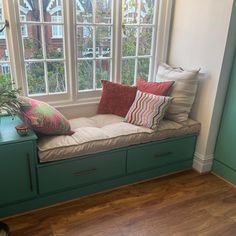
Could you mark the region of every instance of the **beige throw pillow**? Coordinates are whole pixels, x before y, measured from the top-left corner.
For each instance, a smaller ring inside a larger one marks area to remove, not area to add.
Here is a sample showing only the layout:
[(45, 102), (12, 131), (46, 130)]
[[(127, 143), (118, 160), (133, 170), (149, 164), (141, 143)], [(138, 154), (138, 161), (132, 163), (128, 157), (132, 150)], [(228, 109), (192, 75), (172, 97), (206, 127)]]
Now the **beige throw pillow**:
[(157, 82), (176, 81), (170, 90), (169, 96), (173, 98), (172, 102), (169, 107), (165, 116), (167, 119), (172, 120), (176, 122), (182, 122), (187, 120), (193, 104), (195, 97), (197, 89), (197, 75), (200, 70), (187, 71), (180, 68), (175, 68), (163, 63), (159, 65), (156, 80)]

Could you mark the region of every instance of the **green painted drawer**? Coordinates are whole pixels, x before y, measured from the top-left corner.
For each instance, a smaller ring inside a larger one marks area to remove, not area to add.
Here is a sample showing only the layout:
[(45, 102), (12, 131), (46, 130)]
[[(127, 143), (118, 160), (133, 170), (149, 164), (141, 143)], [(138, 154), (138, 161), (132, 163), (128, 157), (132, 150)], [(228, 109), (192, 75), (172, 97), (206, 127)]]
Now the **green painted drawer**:
[(142, 147), (134, 148), (128, 150), (127, 161), (127, 172), (130, 173), (136, 172), (144, 170), (152, 169), (178, 162), (180, 161), (192, 159), (194, 154), (196, 138), (197, 137), (191, 136), (190, 137), (182, 138), (181, 139), (169, 140), (165, 142), (155, 142), (151, 144), (143, 145)]
[(110, 152), (93, 155), (88, 156), (77, 160), (66, 161), (62, 161), (53, 163), (43, 164), (39, 166), (38, 170), (39, 190), (40, 194), (44, 194), (46, 193), (53, 192), (65, 189), (72, 188), (98, 182), (103, 180), (125, 175), (126, 161), (126, 151), (118, 151), (116, 152)]

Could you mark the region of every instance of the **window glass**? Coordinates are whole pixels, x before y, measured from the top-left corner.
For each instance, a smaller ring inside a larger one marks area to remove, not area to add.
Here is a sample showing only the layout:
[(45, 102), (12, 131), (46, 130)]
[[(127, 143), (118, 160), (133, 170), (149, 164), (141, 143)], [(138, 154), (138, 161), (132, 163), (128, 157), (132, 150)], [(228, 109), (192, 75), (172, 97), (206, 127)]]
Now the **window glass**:
[(43, 95), (63, 93), (67, 92), (66, 78), (65, 73), (64, 40), (63, 33), (63, 22), (62, 18), (63, 14), (62, 0), (44, 0), (46, 1), (37, 0), (31, 1), (19, 0), (19, 9), (21, 28), (21, 34), (23, 45), (23, 52), (25, 64), (25, 70), (27, 82), (28, 92), (29, 95), (43, 94)]
[(112, 10), (113, 0), (75, 0), (76, 8), (76, 20), (77, 24), (76, 28), (77, 42), (77, 68), (78, 88), (81, 92), (81, 90), (95, 90), (101, 88), (101, 79), (111, 80), (111, 76), (112, 44), (112, 34), (113, 28), (112, 19), (113, 15)]
[[(4, 31), (0, 33), (0, 84), (5, 85), (5, 83), (8, 83), (11, 79), (11, 67), (10, 63), (9, 52), (8, 48), (6, 35), (4, 29)], [(5, 22), (5, 18), (3, 12), (2, 0), (0, 0), (0, 28), (2, 28), (4, 26)]]
[(153, 61), (153, 47), (152, 43), (154, 35), (155, 29), (154, 19), (155, 5), (156, 4), (155, 0), (124, 0), (123, 8), (122, 33), (122, 82), (126, 84), (134, 84), (137, 77), (142, 76), (147, 80), (149, 79), (151, 71), (151, 64)]
[[(74, 100), (79, 99), (99, 96), (100, 92), (93, 91), (101, 89), (101, 80), (116, 81), (131, 85), (136, 84), (136, 78), (140, 76), (149, 81), (156, 69), (154, 52), (158, 51), (154, 42), (157, 36), (157, 19), (162, 19), (162, 15), (158, 16), (158, 0), (52, 0), (0, 0), (0, 28), (5, 25), (4, 12), (10, 22), (18, 21), (17, 27), (13, 25), (0, 33), (0, 77), (11, 79), (11, 67), (18, 76), (18, 84), (22, 89), (25, 95), (34, 96), (42, 96), (41, 99), (56, 102)], [(10, 63), (9, 53), (15, 50), (16, 60)], [(7, 37), (13, 42), (14, 46), (8, 50)]]

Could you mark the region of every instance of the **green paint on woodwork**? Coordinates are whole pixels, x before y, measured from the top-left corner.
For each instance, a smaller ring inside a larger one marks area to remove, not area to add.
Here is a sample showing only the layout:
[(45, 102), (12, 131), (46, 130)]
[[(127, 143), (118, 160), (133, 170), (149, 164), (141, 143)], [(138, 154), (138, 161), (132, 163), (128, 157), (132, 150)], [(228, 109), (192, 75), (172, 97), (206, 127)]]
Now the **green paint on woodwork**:
[(15, 130), (15, 126), (22, 122), (18, 119), (13, 120), (8, 117), (4, 117), (1, 132), (4, 132), (0, 140), (0, 184), (1, 188), (0, 201), (0, 217), (3, 217), (18, 213), (23, 212), (79, 197), (120, 186), (178, 171), (191, 168), (196, 139), (196, 135), (191, 135), (173, 138), (126, 147), (105, 152), (71, 158), (67, 160), (56, 161), (47, 163), (38, 163), (36, 143), (37, 136), (31, 131), (29, 135), (25, 137), (20, 137)]

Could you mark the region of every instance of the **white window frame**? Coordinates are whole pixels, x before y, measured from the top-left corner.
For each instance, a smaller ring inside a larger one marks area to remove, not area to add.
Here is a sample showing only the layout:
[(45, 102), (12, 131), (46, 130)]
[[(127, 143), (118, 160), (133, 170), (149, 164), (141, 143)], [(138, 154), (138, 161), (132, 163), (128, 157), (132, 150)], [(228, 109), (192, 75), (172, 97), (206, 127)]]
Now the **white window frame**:
[[(75, 27), (76, 25), (73, 1), (64, 0), (63, 5), (64, 25), (60, 23), (56, 25), (62, 25), (65, 34), (68, 37), (64, 37), (64, 44), (66, 64), (66, 80), (68, 85), (66, 94), (58, 94), (41, 96), (37, 98), (59, 106), (68, 106), (79, 103), (84, 104), (93, 103), (97, 103), (101, 94), (101, 90), (83, 91), (78, 93), (77, 88), (76, 63), (76, 50), (75, 52), (76, 32)], [(27, 86), (26, 81), (24, 78), (24, 63), (22, 62), (23, 54), (22, 45), (19, 28), (20, 24), (16, 19), (19, 18), (19, 10), (16, 4), (17, 0), (3, 0), (5, 6), (3, 6), (6, 19), (9, 21), (11, 28), (7, 29), (9, 50), (10, 57), (15, 59), (11, 61), (12, 75), (17, 82), (18, 86), (22, 88), (24, 94), (27, 94)], [(170, 24), (172, 3), (173, 0), (159, 0), (159, 12), (155, 20), (157, 27), (154, 38), (156, 47), (153, 51), (152, 55), (153, 59), (151, 70), (150, 80), (154, 80), (157, 69), (158, 63), (166, 60), (168, 50), (168, 40)], [(113, 52), (111, 64), (112, 64), (110, 74), (113, 82), (121, 83), (121, 76), (122, 44), (120, 38), (122, 27), (122, 1), (113, 0), (113, 12), (114, 16), (113, 21), (113, 29), (112, 52)], [(43, 25), (48, 24), (53, 24), (53, 22), (44, 22)]]

